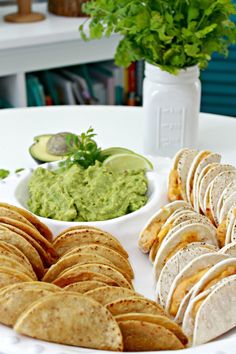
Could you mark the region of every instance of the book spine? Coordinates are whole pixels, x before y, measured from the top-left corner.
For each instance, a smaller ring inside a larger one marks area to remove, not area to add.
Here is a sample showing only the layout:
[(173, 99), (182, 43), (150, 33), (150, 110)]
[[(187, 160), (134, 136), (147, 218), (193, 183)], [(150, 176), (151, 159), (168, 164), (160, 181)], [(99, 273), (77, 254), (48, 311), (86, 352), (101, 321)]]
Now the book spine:
[(127, 104), (130, 106), (135, 106), (136, 104), (136, 67), (136, 63), (133, 63), (129, 66), (128, 71), (128, 100)]

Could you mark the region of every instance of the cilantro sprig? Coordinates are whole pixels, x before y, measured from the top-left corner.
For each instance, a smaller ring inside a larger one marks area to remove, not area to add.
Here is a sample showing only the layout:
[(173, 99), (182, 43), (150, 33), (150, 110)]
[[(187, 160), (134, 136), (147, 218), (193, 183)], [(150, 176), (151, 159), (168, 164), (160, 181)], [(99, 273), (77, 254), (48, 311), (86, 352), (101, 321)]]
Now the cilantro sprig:
[(102, 162), (104, 158), (103, 158), (101, 154), (101, 149), (97, 145), (96, 141), (93, 139), (96, 135), (93, 128), (90, 127), (86, 132), (79, 135), (68, 133), (66, 137), (66, 142), (68, 149), (67, 158), (59, 164), (63, 168), (67, 168), (74, 164), (78, 164), (87, 169), (90, 165), (94, 165), (97, 160)]
[(9, 170), (1, 169), (0, 170), (0, 180), (3, 179), (5, 179), (7, 177), (9, 177), (7, 176), (11, 173), (10, 172)]
[[(178, 73), (179, 69), (185, 68), (198, 64), (200, 68), (205, 68), (213, 53), (216, 52), (227, 55), (228, 51), (228, 46), (236, 41), (236, 25), (231, 19), (231, 15), (236, 14), (236, 5), (229, 0), (119, 0), (91, 0), (83, 5), (83, 11), (92, 17), (89, 23), (89, 37), (92, 39), (99, 39), (104, 35), (108, 37), (113, 33), (117, 33), (121, 34), (123, 38), (118, 45), (115, 58), (118, 65), (128, 67), (132, 61), (143, 59), (152, 64), (158, 65), (162, 69), (171, 73)], [(88, 37), (85, 33), (84, 25), (79, 29), (83, 38), (87, 41)]]

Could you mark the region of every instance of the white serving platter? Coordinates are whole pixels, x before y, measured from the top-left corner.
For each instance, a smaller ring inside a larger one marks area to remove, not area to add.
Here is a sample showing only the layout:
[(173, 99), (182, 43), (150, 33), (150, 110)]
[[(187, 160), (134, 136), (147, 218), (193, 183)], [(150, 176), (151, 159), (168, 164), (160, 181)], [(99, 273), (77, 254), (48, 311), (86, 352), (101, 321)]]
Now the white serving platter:
[[(135, 275), (134, 286), (135, 290), (149, 298), (155, 299), (154, 282), (153, 280), (152, 267), (147, 255), (143, 254), (137, 247), (139, 233), (142, 228), (151, 215), (167, 202), (167, 181), (170, 165), (170, 160), (166, 159), (158, 158), (154, 161), (154, 167), (158, 166), (155, 171), (148, 174), (149, 184), (149, 201), (146, 206), (131, 214), (110, 221), (87, 223), (89, 225), (93, 225), (110, 232), (119, 239), (130, 255), (130, 261), (133, 267)], [(0, 325), (0, 354), (58, 354), (89, 353), (100, 354), (109, 352), (80, 348), (45, 342), (20, 335), (15, 332), (10, 328)], [(22, 207), (26, 207), (27, 191), (27, 181), (33, 170), (26, 170), (20, 173), (15, 174), (4, 180), (0, 181), (0, 201), (17, 205)], [(160, 351), (157, 353), (176, 354), (184, 353), (189, 354), (232, 354), (236, 353), (236, 330), (232, 330), (231, 332), (210, 343), (200, 346), (178, 351)], [(71, 223), (59, 222), (41, 218), (52, 230), (55, 235), (63, 229), (70, 226)]]

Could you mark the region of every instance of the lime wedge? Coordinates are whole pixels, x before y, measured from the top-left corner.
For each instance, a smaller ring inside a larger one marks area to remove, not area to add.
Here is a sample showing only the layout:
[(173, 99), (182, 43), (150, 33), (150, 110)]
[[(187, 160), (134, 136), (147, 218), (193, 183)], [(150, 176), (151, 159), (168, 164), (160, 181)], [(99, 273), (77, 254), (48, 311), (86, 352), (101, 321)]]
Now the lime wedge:
[(106, 156), (110, 156), (118, 154), (136, 154), (133, 151), (126, 148), (120, 147), (109, 147), (111, 148), (104, 149), (101, 151), (101, 155), (105, 157)]
[(136, 170), (142, 169), (146, 171), (148, 171), (153, 170), (153, 166), (151, 162), (143, 156), (135, 154), (125, 153), (127, 154), (116, 154), (109, 157), (103, 162), (103, 165), (108, 169), (115, 172), (121, 171), (129, 169)]

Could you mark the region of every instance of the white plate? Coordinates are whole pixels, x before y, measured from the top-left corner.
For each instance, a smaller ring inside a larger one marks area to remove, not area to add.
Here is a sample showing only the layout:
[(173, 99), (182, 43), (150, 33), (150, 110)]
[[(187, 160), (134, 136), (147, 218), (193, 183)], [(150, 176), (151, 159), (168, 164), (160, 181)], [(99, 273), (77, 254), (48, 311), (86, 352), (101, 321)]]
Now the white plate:
[[(167, 192), (167, 178), (171, 161), (164, 159), (156, 159), (153, 164), (159, 168), (155, 172), (148, 174), (150, 185), (150, 199), (146, 206), (131, 214), (115, 219), (109, 221), (89, 223), (87, 224), (97, 226), (114, 234), (121, 242), (130, 255), (130, 261), (133, 267), (135, 275), (134, 287), (136, 291), (141, 293), (150, 299), (155, 299), (154, 290), (154, 284), (152, 272), (152, 267), (147, 256), (140, 252), (137, 246), (139, 232), (151, 215), (167, 202), (166, 198)], [(104, 351), (100, 351), (61, 345), (41, 341), (19, 335), (6, 326), (0, 325), (0, 354), (60, 354), (83, 353), (104, 353)], [(33, 170), (27, 170), (11, 176), (4, 180), (0, 181), (0, 200), (20, 206), (25, 206), (27, 192), (26, 183), (32, 171)], [(236, 336), (233, 331), (218, 340), (199, 347), (190, 348), (183, 351), (163, 351), (158, 353), (163, 353), (180, 354), (181, 352), (191, 354), (199, 353), (206, 354), (232, 354), (236, 351), (232, 351), (232, 346), (236, 345)], [(53, 231), (55, 235), (62, 229), (67, 227), (72, 223), (56, 222), (47, 219), (41, 218)]]

